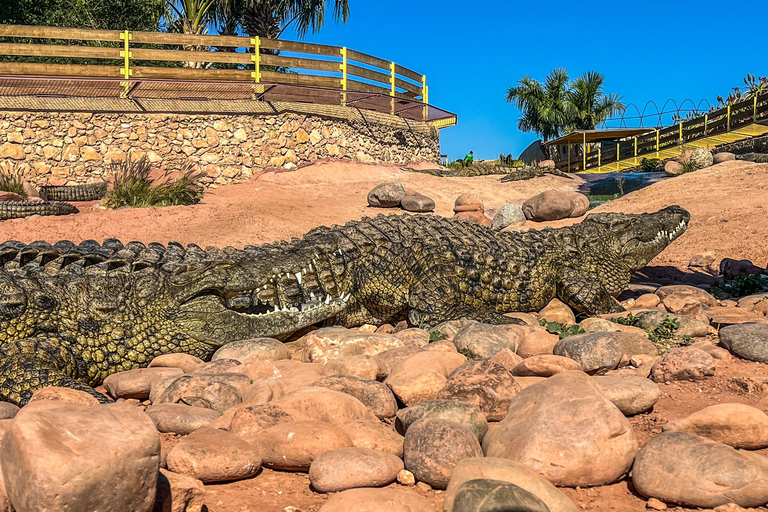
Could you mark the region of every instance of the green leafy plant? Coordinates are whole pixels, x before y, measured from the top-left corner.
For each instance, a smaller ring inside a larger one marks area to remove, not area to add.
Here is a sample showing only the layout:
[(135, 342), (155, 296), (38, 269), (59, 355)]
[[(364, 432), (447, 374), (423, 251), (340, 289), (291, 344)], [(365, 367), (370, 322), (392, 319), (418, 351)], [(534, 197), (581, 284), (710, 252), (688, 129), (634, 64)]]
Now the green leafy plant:
[(439, 331), (435, 330), (434, 330), (430, 332), (430, 336), (429, 341), (431, 342), (435, 342), (447, 339), (447, 335)]
[(661, 163), (660, 159), (654, 158), (642, 158), (640, 165), (640, 172), (654, 172), (659, 170)]
[(724, 293), (734, 297), (741, 297), (761, 292), (765, 289), (766, 285), (765, 280), (758, 274), (744, 275), (724, 278), (723, 282), (709, 287), (707, 291), (714, 296), (717, 297)]
[(468, 348), (467, 347), (463, 347), (459, 349), (458, 352), (468, 358), (470, 358), (470, 352)]
[(504, 154), (500, 154), (499, 159), (500, 163), (504, 165), (506, 165), (513, 166), (516, 160), (513, 157), (511, 153), (505, 156)]
[(540, 325), (544, 326), (549, 333), (558, 335), (560, 339), (579, 334), (584, 334), (587, 332), (578, 325), (569, 325), (558, 322), (547, 322), (544, 318), (539, 320)]
[(23, 198), (27, 198), (27, 194), (25, 190), (22, 182), (18, 175), (0, 171), (0, 191), (9, 192), (17, 194)]
[(633, 326), (637, 326), (639, 322), (639, 318), (631, 313), (630, 313), (625, 317), (617, 317), (612, 319), (612, 322), (622, 325)]
[(203, 189), (197, 183), (202, 176), (201, 172), (194, 171), (192, 167), (188, 165), (183, 168), (180, 174), (176, 179), (172, 179), (168, 170), (157, 181), (150, 177), (152, 170), (152, 165), (145, 157), (133, 163), (128, 157), (125, 161), (110, 165), (110, 170), (115, 176), (113, 188), (102, 201), (103, 206), (110, 208), (188, 205), (198, 203), (203, 194)]
[(618, 193), (614, 194), (588, 194), (587, 196), (589, 200), (589, 208), (587, 209), (592, 209), (606, 202), (619, 198), (621, 194)]

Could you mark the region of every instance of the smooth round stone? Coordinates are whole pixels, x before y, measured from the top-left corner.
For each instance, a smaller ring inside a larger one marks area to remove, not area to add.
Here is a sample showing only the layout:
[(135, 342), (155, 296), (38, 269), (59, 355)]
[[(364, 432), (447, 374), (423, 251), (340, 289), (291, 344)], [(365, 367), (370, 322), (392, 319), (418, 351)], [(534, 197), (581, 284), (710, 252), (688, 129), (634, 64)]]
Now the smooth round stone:
[(160, 378), (172, 376), (180, 376), (184, 373), (180, 368), (166, 367), (155, 367), (151, 368), (139, 368), (121, 372), (107, 376), (102, 383), (112, 397), (128, 399), (145, 399), (149, 397), (151, 387), (153, 382)]
[(379, 419), (390, 418), (394, 417), (397, 411), (397, 404), (394, 396), (389, 387), (382, 383), (377, 381), (344, 375), (334, 375), (322, 379), (316, 382), (314, 386), (326, 388), (336, 391), (343, 392), (356, 398), (368, 407)]
[(12, 419), (19, 412), (20, 408), (17, 406), (8, 402), (0, 402), (0, 420)]
[(244, 363), (246, 359), (253, 358), (272, 361), (282, 360), (291, 358), (289, 352), (282, 342), (276, 339), (263, 337), (232, 342), (222, 346), (214, 353), (211, 359), (212, 361), (220, 359), (234, 359)]
[(370, 449), (392, 454), (400, 458), (403, 458), (403, 448), (404, 438), (390, 427), (378, 421), (362, 420), (355, 420), (340, 425), (340, 428), (349, 435), (352, 440), (353, 446), (357, 447)]
[(149, 363), (148, 367), (171, 367), (180, 368), (185, 373), (190, 373), (206, 363), (202, 360), (189, 354), (181, 353), (173, 353), (171, 354), (164, 354), (156, 357)]
[(348, 490), (335, 494), (320, 508), (319, 512), (425, 512), (435, 510), (430, 501), (412, 491), (388, 488), (382, 489), (361, 488)]
[(264, 431), (260, 437), (264, 450), (263, 465), (275, 469), (294, 471), (308, 471), (314, 459), (323, 453), (333, 450), (352, 446), (352, 439), (339, 426), (321, 421), (299, 421), (279, 424)]
[(309, 471), (309, 476), (311, 484), (316, 491), (324, 493), (341, 491), (353, 488), (366, 487), (380, 487), (395, 481), (398, 473), (404, 468), (402, 459), (394, 455), (364, 448), (351, 447), (324, 452), (312, 461)]
[(726, 403), (706, 407), (684, 418), (673, 420), (663, 426), (663, 431), (683, 431), (695, 434), (739, 449), (758, 450), (768, 447), (768, 416), (761, 410), (745, 404), (733, 403)]
[(506, 416), (510, 402), (520, 389), (507, 369), (500, 365), (487, 360), (482, 361), (469, 361), (452, 372), (449, 376), (445, 385), (437, 394), (437, 398), (443, 400), (454, 400), (473, 404), (478, 406), (485, 414), (489, 421), (499, 421)]
[(488, 430), (488, 423), (485, 415), (479, 407), (467, 403), (450, 400), (430, 400), (398, 411), (397, 418), (402, 426), (403, 432), (407, 431), (412, 424), (422, 419), (442, 419), (455, 422), (467, 428), (475, 434), (480, 441)]
[(753, 323), (751, 324), (736, 324), (723, 327), (719, 330), (720, 344), (735, 355), (743, 359), (764, 363), (768, 363), (768, 324), (763, 324)]
[(526, 358), (512, 369), (512, 376), (535, 377), (549, 377), (555, 374), (570, 370), (581, 371), (581, 365), (572, 359), (565, 357), (546, 354)]
[(211, 428), (202, 428), (183, 438), (169, 453), (166, 461), (169, 471), (190, 476), (205, 483), (237, 480), (249, 477), (257, 473), (261, 469), (262, 455), (261, 446), (248, 443), (235, 435), (219, 429)]
[(219, 412), (208, 408), (197, 407), (176, 403), (165, 403), (151, 406), (144, 412), (151, 418), (159, 432), (170, 433), (181, 435), (187, 435), (203, 427), (207, 426), (222, 415)]
[(651, 410), (658, 401), (661, 394), (658, 384), (640, 375), (622, 375), (598, 376), (593, 377), (609, 400), (626, 416), (631, 416)]
[(465, 482), (457, 491), (453, 507), (453, 512), (497, 512), (501, 510), (505, 512), (550, 512), (549, 508), (539, 499), (529, 492), (511, 483), (487, 479), (476, 479)]

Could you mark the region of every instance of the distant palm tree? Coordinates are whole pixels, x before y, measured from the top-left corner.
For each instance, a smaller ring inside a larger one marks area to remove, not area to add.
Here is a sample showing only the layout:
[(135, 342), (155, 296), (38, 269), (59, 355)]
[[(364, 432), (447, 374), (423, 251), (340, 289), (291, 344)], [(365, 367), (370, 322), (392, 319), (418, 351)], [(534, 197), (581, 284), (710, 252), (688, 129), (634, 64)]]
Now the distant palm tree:
[(529, 76), (525, 76), (518, 80), (518, 85), (507, 90), (506, 101), (513, 103), (523, 112), (518, 121), (518, 126), (521, 131), (528, 132), (532, 131), (540, 135), (545, 141), (559, 137), (562, 133), (567, 124), (567, 115), (565, 105), (568, 93), (568, 85), (569, 77), (566, 69), (560, 68), (554, 70), (547, 76), (543, 85)]
[(593, 130), (600, 124), (613, 115), (622, 113), (627, 108), (621, 101), (622, 97), (615, 93), (606, 96), (603, 89), (604, 76), (596, 72), (586, 72), (571, 83), (566, 99), (565, 108), (569, 123), (568, 130)]
[[(291, 26), (295, 27), (298, 37), (302, 38), (309, 32), (315, 33), (323, 27), (325, 20), (326, 0), (219, 0), (232, 10), (238, 12), (242, 21), (243, 32), (251, 36), (257, 36), (272, 39), (277, 39)], [(349, 17), (349, 7), (348, 0), (334, 0), (333, 16), (336, 21), (340, 20), (345, 24)]]
[(518, 81), (518, 85), (508, 89), (506, 97), (507, 101), (515, 104), (522, 112), (517, 124), (521, 131), (528, 132), (532, 131), (540, 135), (544, 141), (552, 140), (570, 131), (595, 129), (598, 125), (614, 114), (623, 112), (626, 108), (617, 94), (606, 95), (603, 91), (604, 76), (599, 73), (589, 71), (570, 83), (566, 69), (560, 68), (554, 70), (547, 76), (544, 85), (526, 75)]

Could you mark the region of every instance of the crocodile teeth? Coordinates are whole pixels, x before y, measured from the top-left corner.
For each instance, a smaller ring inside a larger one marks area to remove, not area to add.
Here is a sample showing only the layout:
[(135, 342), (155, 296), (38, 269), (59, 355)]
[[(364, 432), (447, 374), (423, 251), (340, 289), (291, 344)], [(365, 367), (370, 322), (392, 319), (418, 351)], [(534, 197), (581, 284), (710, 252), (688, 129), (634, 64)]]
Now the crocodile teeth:
[(299, 273), (296, 273), (295, 276), (297, 280), (299, 285), (301, 284), (302, 280), (302, 275), (299, 271)]
[(330, 304), (331, 298), (331, 296), (329, 295), (327, 295), (325, 301), (325, 305)]

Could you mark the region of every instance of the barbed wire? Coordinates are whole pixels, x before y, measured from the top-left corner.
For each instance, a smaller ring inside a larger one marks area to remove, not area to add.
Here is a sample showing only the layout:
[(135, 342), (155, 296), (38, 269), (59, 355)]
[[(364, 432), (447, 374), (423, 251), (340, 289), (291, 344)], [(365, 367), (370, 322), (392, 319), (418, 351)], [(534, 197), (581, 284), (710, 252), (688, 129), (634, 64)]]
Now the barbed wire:
[[(660, 110), (656, 102), (652, 100), (647, 102), (641, 111), (635, 103), (629, 103), (621, 115), (606, 119), (597, 128), (625, 128), (636, 127), (643, 128), (648, 127), (659, 128), (673, 124), (685, 119), (706, 113), (712, 110), (714, 105), (704, 98), (697, 103), (687, 97), (679, 105), (672, 99), (668, 99), (663, 105)], [(629, 115), (633, 108), (636, 115)], [(672, 108), (667, 110), (671, 102)], [(683, 108), (689, 103), (689, 108)], [(648, 110), (653, 106), (653, 111)], [(649, 121), (656, 123), (651, 125)]]

